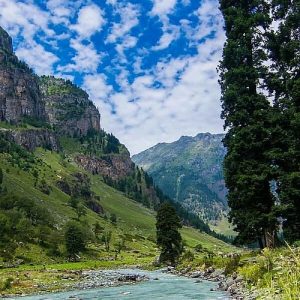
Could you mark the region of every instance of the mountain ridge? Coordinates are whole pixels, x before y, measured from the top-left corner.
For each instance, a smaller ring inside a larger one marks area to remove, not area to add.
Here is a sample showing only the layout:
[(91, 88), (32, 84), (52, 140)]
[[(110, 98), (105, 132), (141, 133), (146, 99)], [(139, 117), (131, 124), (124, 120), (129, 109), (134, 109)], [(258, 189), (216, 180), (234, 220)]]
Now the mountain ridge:
[(177, 141), (169, 143), (160, 143), (136, 155), (132, 156), (133, 161), (151, 175), (159, 188), (171, 198), (183, 204), (186, 208), (194, 210), (198, 214), (205, 220), (214, 221), (221, 219), (228, 209), (226, 198), (226, 189), (223, 176), (222, 163), (226, 150), (221, 142), (225, 134), (211, 134), (207, 132), (205, 133), (200, 133), (194, 136), (182, 136)]

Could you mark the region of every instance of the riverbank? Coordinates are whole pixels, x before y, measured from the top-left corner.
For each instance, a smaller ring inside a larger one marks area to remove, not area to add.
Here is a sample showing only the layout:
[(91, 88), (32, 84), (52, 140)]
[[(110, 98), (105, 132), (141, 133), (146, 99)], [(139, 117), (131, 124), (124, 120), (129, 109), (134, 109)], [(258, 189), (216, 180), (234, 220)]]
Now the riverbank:
[[(96, 272), (129, 268), (135, 268), (150, 269), (151, 267), (152, 258), (139, 258), (131, 261), (127, 258), (126, 263), (122, 260), (92, 260), (77, 262), (71, 262), (43, 265), (29, 265), (23, 264), (13, 267), (0, 269), (0, 298), (10, 295), (22, 296), (27, 295), (43, 293), (50, 293), (69, 290), (77, 288), (80, 282), (86, 282), (86, 286), (91, 285), (91, 280), (94, 271)], [(101, 283), (107, 281), (107, 286), (126, 283), (126, 280), (118, 280), (119, 276), (115, 276), (115, 280), (113, 280), (113, 276), (107, 276), (102, 278), (95, 276), (95, 286), (105, 286)], [(134, 283), (140, 280), (140, 278), (132, 279), (127, 281)]]
[[(60, 272), (56, 270), (46, 270), (41, 273), (48, 273), (48, 280), (41, 281), (36, 278), (31, 279), (37, 283), (33, 286), (29, 286), (30, 290), (23, 289), (22, 292), (8, 293), (1, 293), (1, 297), (6, 298), (17, 296), (21, 296), (23, 297), (27, 295), (42, 294), (76, 290), (84, 290), (109, 287), (114, 287), (124, 285), (133, 284), (149, 280), (149, 277), (142, 274), (135, 273), (123, 272), (120, 270), (88, 270), (84, 271), (78, 270), (71, 270)], [(26, 277), (28, 282), (34, 274), (28, 272), (23, 274), (19, 273), (19, 277), (15, 280), (20, 280), (20, 277)], [(25, 289), (26, 285), (26, 280), (22, 280), (22, 285)]]
[(278, 300), (289, 299), (293, 300), (300, 299), (300, 247), (292, 247), (288, 246), (272, 250), (267, 248), (261, 251), (244, 251), (240, 253), (234, 253), (230, 255), (221, 256), (215, 255), (192, 258), (181, 262), (176, 268), (169, 271), (172, 273), (198, 279), (200, 283), (203, 280), (218, 282), (218, 289), (229, 292), (233, 299), (240, 300), (267, 299)]
[[(300, 248), (283, 247), (275, 250), (266, 249), (262, 251), (243, 251), (239, 253), (223, 254), (201, 253), (197, 252), (195, 256), (185, 255), (183, 259), (175, 269), (170, 268), (169, 272), (177, 275), (191, 278), (195, 284), (200, 284), (204, 279), (216, 284), (212, 288), (230, 293), (233, 299), (270, 299), (274, 300), (291, 299), (298, 299), (300, 294)], [(130, 268), (148, 270), (154, 270), (152, 256), (147, 258), (131, 260), (127, 259), (125, 264), (124, 260), (100, 261), (88, 261), (47, 265), (23, 265), (13, 268), (0, 269), (0, 298), (9, 295), (23, 295), (64, 291), (72, 289), (85, 289), (119, 285), (128, 282), (124, 280), (117, 280), (118, 276), (113, 275), (111, 280), (100, 276), (100, 272), (107, 270), (116, 270), (122, 268)], [(128, 283), (135, 283), (147, 280), (146, 278), (129, 278)], [(77, 284), (84, 282), (82, 286)]]
[[(97, 276), (101, 278), (99, 282), (103, 282), (102, 278), (114, 277), (113, 281), (120, 276), (127, 281), (129, 276), (130, 283), (139, 283), (137, 284), (129, 284), (117, 283), (117, 285), (96, 287), (86, 286), (78, 286), (74, 290), (56, 293), (21, 297), (25, 300), (36, 300), (53, 299), (57, 300), (74, 299), (88, 300), (93, 299), (120, 299), (124, 297), (131, 300), (142, 300), (157, 299), (172, 300), (176, 299), (185, 300), (197, 299), (206, 300), (215, 300), (219, 299), (226, 300), (230, 300), (229, 295), (224, 292), (215, 290), (217, 286), (216, 283), (205, 281), (200, 283), (193, 279), (182, 276), (178, 276), (159, 270), (153, 271), (149, 271), (134, 269), (121, 269), (123, 270), (103, 271), (89, 271), (84, 275), (94, 282), (98, 282)], [(138, 277), (142, 281), (135, 281)]]
[(245, 283), (244, 278), (236, 273), (229, 275), (225, 275), (225, 269), (215, 269), (214, 267), (210, 267), (204, 270), (192, 270), (188, 268), (181, 270), (176, 270), (175, 268), (169, 267), (167, 270), (169, 273), (178, 275), (179, 276), (183, 276), (197, 280), (194, 283), (202, 283), (204, 280), (217, 283), (215, 290), (218, 291), (222, 291), (226, 292), (230, 295), (232, 300), (253, 300), (257, 299), (258, 294), (256, 290), (248, 290)]

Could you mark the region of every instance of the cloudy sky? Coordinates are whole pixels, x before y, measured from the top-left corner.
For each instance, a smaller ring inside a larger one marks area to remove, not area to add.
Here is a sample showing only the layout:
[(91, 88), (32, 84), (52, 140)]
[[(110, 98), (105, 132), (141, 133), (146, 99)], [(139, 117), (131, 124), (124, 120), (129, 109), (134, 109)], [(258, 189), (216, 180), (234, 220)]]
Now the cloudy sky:
[(102, 127), (117, 136), (129, 149), (132, 155), (161, 142), (171, 142), (183, 135), (195, 135), (201, 132), (221, 133), (223, 123), (220, 119), (220, 91), (216, 69), (221, 56), (224, 41), (223, 22), (218, 6), (218, 0), (60, 0), (0, 0), (0, 25), (10, 33), (14, 40), (14, 48), (18, 56), (29, 64), (39, 74), (50, 74), (70, 79), (80, 86), (86, 89), (100, 111)]

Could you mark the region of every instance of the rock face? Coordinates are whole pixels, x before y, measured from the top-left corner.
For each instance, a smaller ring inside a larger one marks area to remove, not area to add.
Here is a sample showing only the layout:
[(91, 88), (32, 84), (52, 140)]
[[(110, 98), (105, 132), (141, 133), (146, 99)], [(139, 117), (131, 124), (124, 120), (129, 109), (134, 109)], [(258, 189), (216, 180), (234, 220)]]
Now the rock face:
[(57, 151), (60, 149), (59, 143), (55, 134), (51, 131), (47, 129), (37, 129), (15, 130), (5, 130), (1, 129), (0, 132), (4, 133), (9, 140), (14, 142), (30, 151), (34, 150), (38, 147), (42, 147), (50, 150)]
[(129, 156), (129, 154), (125, 154), (117, 155), (108, 155), (104, 157), (100, 158), (81, 155), (76, 156), (75, 161), (86, 170), (94, 174), (98, 174), (109, 177), (113, 180), (118, 180), (130, 174), (134, 171), (134, 165)]
[(153, 178), (155, 182), (162, 190), (166, 194), (173, 199), (181, 203), (188, 209), (197, 213), (204, 218), (213, 222), (219, 219), (222, 213), (227, 210), (226, 191), (223, 175), (222, 164), (226, 151), (222, 144), (223, 134), (219, 134), (201, 133), (194, 137), (185, 136), (172, 143), (161, 143), (132, 157), (133, 161), (149, 173)]
[(48, 127), (39, 124), (49, 125), (53, 126), (54, 132), (47, 129), (33, 130), (11, 130), (7, 133), (12, 140), (30, 150), (40, 146), (55, 150), (59, 149), (56, 135), (84, 136), (91, 130), (100, 132), (100, 115), (97, 109), (89, 99), (87, 93), (82, 90), (70, 82), (65, 80), (47, 76), (38, 77), (33, 72), (26, 64), (18, 59), (13, 52), (12, 39), (5, 30), (0, 27), (0, 121), (4, 121), (9, 122), (18, 126), (21, 122), (28, 123), (36, 127)]
[(86, 135), (90, 129), (91, 130), (100, 131), (100, 115), (97, 109), (94, 105), (92, 101), (89, 100), (87, 93), (70, 82), (65, 80), (47, 76), (42, 76), (40, 79), (40, 85), (43, 99), (45, 102), (45, 108), (50, 124), (54, 126), (59, 133), (74, 136), (74, 135), (79, 136)]
[(19, 121), (25, 116), (33, 117), (33, 118), (46, 120), (45, 111), (38, 84), (37, 76), (35, 76), (25, 63), (21, 62), (13, 53), (12, 48), (12, 41), (8, 34), (0, 27), (0, 120), (15, 123)]

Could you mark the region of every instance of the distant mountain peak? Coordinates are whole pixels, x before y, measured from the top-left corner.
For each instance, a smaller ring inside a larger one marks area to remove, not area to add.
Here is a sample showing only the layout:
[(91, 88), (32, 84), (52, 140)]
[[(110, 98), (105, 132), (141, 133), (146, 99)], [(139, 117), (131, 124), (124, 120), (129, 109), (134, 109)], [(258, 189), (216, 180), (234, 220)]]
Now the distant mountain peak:
[(191, 211), (195, 212), (203, 218), (209, 220), (215, 220), (221, 218), (222, 214), (227, 211), (226, 189), (223, 177), (223, 171), (222, 164), (226, 151), (222, 143), (225, 134), (212, 134), (207, 132), (205, 133), (200, 133), (195, 136), (182, 136), (177, 141), (170, 143), (160, 143), (132, 157), (133, 161), (138, 165), (142, 167), (153, 177), (156, 184), (171, 198), (180, 202)]

